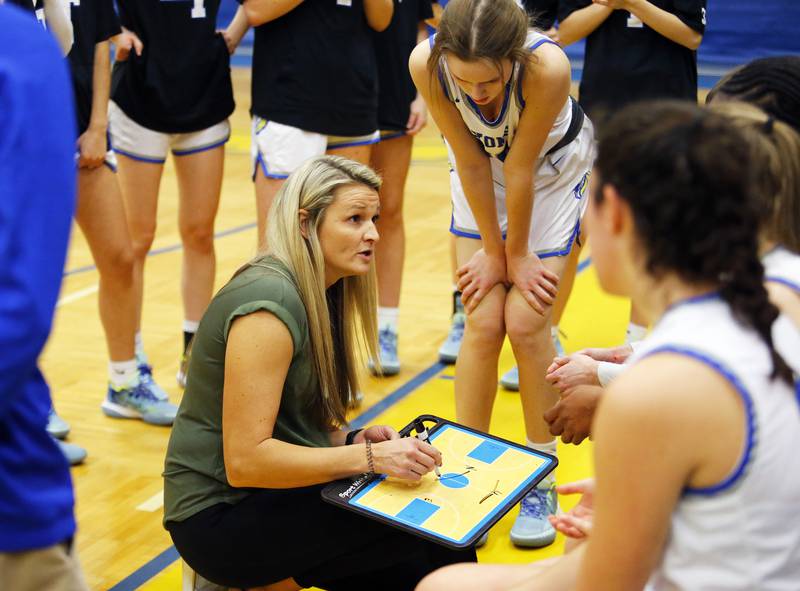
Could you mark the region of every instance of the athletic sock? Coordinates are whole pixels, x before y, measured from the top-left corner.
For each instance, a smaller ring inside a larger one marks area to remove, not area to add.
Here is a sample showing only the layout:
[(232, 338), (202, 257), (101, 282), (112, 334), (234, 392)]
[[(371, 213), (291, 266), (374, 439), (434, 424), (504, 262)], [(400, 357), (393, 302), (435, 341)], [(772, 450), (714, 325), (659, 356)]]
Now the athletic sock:
[(122, 361), (109, 361), (109, 383), (116, 389), (135, 387), (138, 383), (138, 379), (137, 361), (135, 357), (133, 359)]
[(186, 354), (193, 338), (197, 331), (199, 326), (199, 322), (195, 321), (185, 320), (183, 322), (183, 338), (184, 344), (183, 353)]
[(625, 344), (630, 344), (631, 342), (635, 342), (640, 341), (644, 339), (646, 335), (648, 330), (646, 326), (642, 326), (631, 322), (628, 326), (626, 333)]
[(135, 354), (135, 359), (139, 365), (148, 365), (148, 360), (146, 354), (144, 350), (143, 341), (141, 331), (137, 331), (134, 336)]
[(382, 331), (388, 328), (396, 335), (398, 332), (398, 328), (399, 308), (395, 307), (378, 307), (378, 330)]
[[(550, 455), (557, 456), (557, 440), (555, 439), (546, 443), (540, 443), (534, 442), (527, 438), (526, 443), (527, 447)], [(555, 473), (551, 472), (548, 476), (543, 479), (539, 485), (541, 488), (545, 486), (550, 487), (555, 484)]]

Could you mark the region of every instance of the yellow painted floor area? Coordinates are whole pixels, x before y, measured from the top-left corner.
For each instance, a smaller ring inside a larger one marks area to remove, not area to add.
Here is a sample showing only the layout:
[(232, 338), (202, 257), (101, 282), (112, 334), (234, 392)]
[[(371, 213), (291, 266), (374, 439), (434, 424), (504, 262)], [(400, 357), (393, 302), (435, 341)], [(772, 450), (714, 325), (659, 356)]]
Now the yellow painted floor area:
[[(161, 473), (169, 430), (105, 417), (100, 410), (107, 378), (105, 343), (96, 307), (97, 276), (85, 241), (76, 227), (74, 235), (54, 331), (41, 362), (60, 415), (73, 425), (69, 440), (87, 448), (90, 458), (72, 471), (76, 489), (79, 530), (76, 549), (92, 590), (180, 590), (180, 567), (176, 561), (137, 587), (121, 583), (172, 545), (161, 525)], [(357, 416), (436, 364), (438, 348), (448, 331), (451, 300), (448, 227), (450, 219), (448, 168), (445, 151), (432, 125), (416, 140), (405, 205), (408, 250), (401, 303), (400, 350), (403, 369), (399, 376), (385, 379), (364, 378), (365, 401)], [(162, 182), (158, 229), (154, 248), (161, 252), (147, 261), (143, 329), (145, 346), (154, 367), (154, 376), (177, 404), (182, 394), (175, 382), (181, 344), (182, 311), (179, 294), (180, 244), (177, 227), (177, 192), (174, 171), (168, 162)], [(253, 187), (249, 177), (249, 70), (235, 69), (234, 78), (238, 108), (231, 120), (234, 134), (226, 149), (226, 166), (220, 210), (217, 222), (218, 288), (255, 250)], [(622, 342), (628, 315), (628, 303), (601, 294), (591, 265), (578, 278), (561, 325), (564, 346), (569, 352), (587, 346), (606, 346)], [(400, 427), (422, 412), (454, 418), (452, 367), (431, 371), (430, 378), (380, 415), (375, 421)], [(531, 561), (561, 553), (563, 539), (542, 550), (519, 550), (507, 538), (516, 513), (515, 508), (492, 531), (487, 545), (478, 552), (481, 561), (516, 563)], [(519, 394), (499, 390), (492, 422), (492, 433), (516, 441), (524, 441)], [(557, 479), (563, 482), (591, 475), (591, 443), (560, 447)], [(500, 372), (514, 365), (510, 347), (506, 346), (501, 357)]]

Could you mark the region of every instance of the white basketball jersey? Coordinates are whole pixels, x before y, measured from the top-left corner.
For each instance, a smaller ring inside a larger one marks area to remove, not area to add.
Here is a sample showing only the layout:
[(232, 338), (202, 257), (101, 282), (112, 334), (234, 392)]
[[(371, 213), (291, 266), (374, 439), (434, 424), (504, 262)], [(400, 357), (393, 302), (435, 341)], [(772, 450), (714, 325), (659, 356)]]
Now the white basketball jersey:
[(794, 388), (779, 379), (771, 379), (773, 365), (767, 348), (756, 332), (742, 326), (733, 316), (728, 305), (716, 295), (690, 299), (675, 306), (666, 313), (631, 359), (632, 364), (658, 351), (673, 351), (701, 361), (727, 379), (741, 397), (747, 412), (747, 438), (738, 465), (724, 481), (710, 488), (685, 490), (671, 516), (671, 527), (662, 560), (648, 583), (647, 591), (678, 590), (727, 590), (791, 591), (800, 588), (800, 522), (796, 516), (800, 501), (800, 404)]
[(800, 294), (800, 255), (792, 252), (782, 247), (778, 246), (772, 250), (761, 259), (765, 269), (765, 277), (767, 281), (772, 281), (784, 284)]
[[(800, 255), (778, 246), (761, 259), (765, 269), (765, 281), (783, 284), (796, 292), (800, 298)], [(787, 317), (781, 317), (774, 324), (772, 330), (773, 339), (777, 343), (781, 343), (780, 353), (796, 373), (800, 374), (800, 330), (795, 323)]]
[[(483, 149), (491, 156), (503, 161), (511, 146), (525, 102), (522, 93), (522, 78), (525, 72), (519, 63), (514, 64), (511, 77), (505, 87), (503, 102), (499, 115), (494, 121), (490, 121), (482, 114), (478, 105), (465, 93), (459, 87), (449, 70), (446, 59), (442, 56), (439, 66), (440, 80), (447, 98), (454, 103), (467, 127), (475, 138), (482, 144)], [(568, 97), (557, 117), (540, 154), (541, 158), (563, 138), (569, 127), (572, 115), (571, 97)], [(544, 43), (554, 43), (544, 34), (531, 30), (527, 35), (526, 46), (532, 52)]]

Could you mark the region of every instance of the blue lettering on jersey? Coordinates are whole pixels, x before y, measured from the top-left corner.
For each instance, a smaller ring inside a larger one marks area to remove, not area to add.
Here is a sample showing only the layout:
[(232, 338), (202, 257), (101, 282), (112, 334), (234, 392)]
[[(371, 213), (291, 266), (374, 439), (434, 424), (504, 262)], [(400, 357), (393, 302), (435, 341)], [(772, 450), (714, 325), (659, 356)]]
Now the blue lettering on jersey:
[(470, 131), (486, 152), (499, 148), (504, 150), (498, 155), (493, 155), (503, 161), (510, 147), (507, 140), (509, 130), (507, 125), (504, 129), (502, 136), (490, 136), (470, 129)]

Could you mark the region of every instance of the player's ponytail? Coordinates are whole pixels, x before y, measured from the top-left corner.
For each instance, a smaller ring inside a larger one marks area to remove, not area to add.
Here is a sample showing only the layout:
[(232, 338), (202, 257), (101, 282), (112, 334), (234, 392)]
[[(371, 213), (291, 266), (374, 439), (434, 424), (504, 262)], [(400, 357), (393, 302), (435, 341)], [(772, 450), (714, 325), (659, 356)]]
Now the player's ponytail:
[[(689, 284), (715, 286), (738, 320), (756, 331), (769, 349), (773, 362), (773, 375), (792, 384), (792, 372), (773, 346), (771, 328), (779, 312), (770, 302), (764, 284), (764, 270), (758, 255), (759, 233), (757, 200), (752, 197), (752, 153), (743, 134), (724, 117), (687, 103), (664, 101), (638, 104), (622, 110), (603, 129), (596, 166), (601, 185), (611, 185), (630, 206), (634, 220), (636, 237), (642, 248), (647, 274), (656, 278), (673, 273)], [(603, 190), (596, 190), (594, 198), (602, 204)]]

